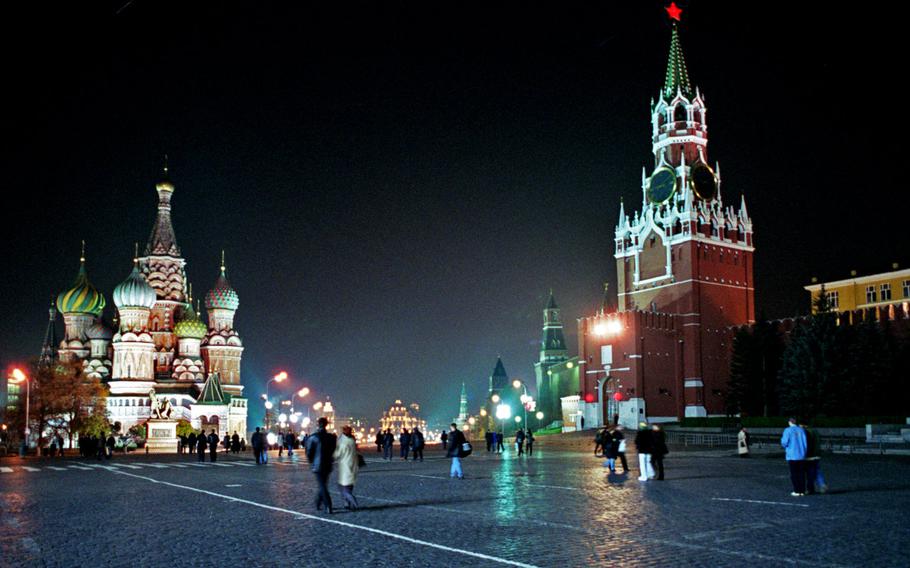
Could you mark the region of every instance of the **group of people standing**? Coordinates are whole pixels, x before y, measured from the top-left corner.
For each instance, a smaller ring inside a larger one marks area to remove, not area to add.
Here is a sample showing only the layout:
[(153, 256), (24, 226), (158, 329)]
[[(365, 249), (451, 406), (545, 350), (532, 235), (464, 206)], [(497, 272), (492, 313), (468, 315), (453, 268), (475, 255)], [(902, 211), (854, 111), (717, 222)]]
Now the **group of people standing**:
[(500, 453), (504, 452), (503, 433), (494, 431), (490, 432), (488, 430), (485, 435), (486, 448), (487, 452)]
[[(199, 452), (200, 438), (203, 442), (202, 454), (207, 450), (210, 452), (217, 452), (219, 441), (213, 428), (208, 436), (203, 430), (198, 434), (192, 432), (188, 435), (182, 435), (178, 436), (178, 444), (177, 448), (179, 454)], [(246, 441), (235, 431), (232, 436), (225, 435), (223, 439), (220, 443), (226, 453), (228, 452), (236, 454), (246, 450)], [(214, 445), (211, 439), (212, 434), (215, 434)]]
[[(413, 461), (423, 461), (423, 454), (425, 446), (425, 436), (417, 427), (410, 431), (404, 427), (399, 435), (400, 453), (400, 458), (407, 461), (410, 454)], [(374, 440), (377, 448), (377, 453), (382, 453), (385, 460), (391, 461), (393, 456), (393, 451), (395, 440), (394, 435), (389, 428), (384, 431), (378, 431)], [(445, 447), (446, 440), (443, 438), (443, 446)]]
[(103, 433), (100, 437), (95, 435), (89, 436), (80, 436), (78, 440), (78, 444), (81, 457), (85, 458), (110, 459), (116, 446), (116, 440), (112, 432), (106, 439)]
[(797, 497), (817, 493), (826, 493), (827, 487), (820, 466), (820, 440), (818, 434), (807, 425), (798, 423), (797, 419), (791, 417), (788, 422), (788, 427), (784, 430), (781, 440), (781, 445), (785, 451), (785, 457), (788, 464), (793, 488), (791, 496)]
[[(646, 481), (654, 479), (664, 480), (664, 457), (669, 453), (666, 443), (665, 434), (658, 424), (650, 425), (642, 421), (634, 440), (639, 461), (639, 481)], [(611, 473), (616, 473), (616, 461), (619, 460), (623, 468), (622, 474), (629, 473), (629, 468), (626, 456), (626, 441), (621, 425), (606, 426), (595, 435), (595, 457), (599, 449), (606, 459), (603, 465), (609, 468)]]

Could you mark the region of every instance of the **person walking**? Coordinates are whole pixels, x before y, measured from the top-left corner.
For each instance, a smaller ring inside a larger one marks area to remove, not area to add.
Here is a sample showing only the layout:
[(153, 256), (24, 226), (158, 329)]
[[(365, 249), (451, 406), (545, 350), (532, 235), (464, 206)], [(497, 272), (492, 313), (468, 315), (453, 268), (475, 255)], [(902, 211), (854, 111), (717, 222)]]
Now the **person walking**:
[(191, 432), (188, 438), (188, 442), (187, 451), (191, 454), (196, 450), (197, 442), (197, 436), (195, 432)]
[(486, 450), (488, 453), (491, 452), (493, 444), (493, 433), (491, 432), (485, 432), (485, 438)]
[(529, 428), (526, 435), (526, 441), (527, 453), (530, 457), (533, 453), (533, 444), (535, 440), (532, 432)]
[(450, 469), (450, 477), (464, 479), (463, 469), (461, 463), (460, 453), (462, 449), (462, 444), (466, 441), (464, 436), (455, 423), (450, 423), (450, 432), (448, 437), (449, 441), (449, 447), (446, 454), (452, 461)]
[(294, 435), (292, 431), (288, 431), (285, 435), (283, 442), (287, 450), (288, 457), (292, 457), (293, 455)]
[(598, 455), (598, 450), (601, 450), (602, 455), (606, 456), (606, 451), (607, 447), (610, 441), (608, 429), (606, 426), (595, 434), (594, 441), (595, 442), (594, 455), (596, 458)]
[(116, 440), (112, 432), (107, 439), (107, 444), (106, 442), (107, 448), (106, 459), (110, 459), (113, 455), (114, 450), (116, 446)]
[(636, 436), (635, 443), (639, 459), (639, 468), (640, 474), (638, 478), (639, 481), (647, 481), (654, 478), (654, 473), (651, 461), (653, 446), (653, 440), (652, 433), (645, 422), (639, 423), (639, 430)]
[(329, 420), (325, 417), (320, 417), (317, 422), (318, 426), (316, 431), (308, 438), (306, 446), (306, 455), (317, 481), (318, 491), (317, 489), (316, 505), (317, 511), (325, 507), (327, 513), (332, 514), (332, 503), (327, 484), (333, 467), (332, 459), (337, 445), (337, 439), (335, 435), (325, 431)]
[(260, 427), (256, 427), (254, 432), (251, 437), (251, 443), (256, 464), (259, 465), (264, 463), (262, 459), (263, 435), (260, 430)]
[(504, 434), (501, 432), (495, 433), (496, 441), (497, 453), (501, 453), (504, 452), (504, 439), (503, 441)]
[(239, 435), (237, 431), (235, 431), (231, 438), (231, 452), (234, 454), (238, 454), (240, 451), (240, 439)]
[(400, 450), (400, 456), (403, 460), (407, 461), (410, 449), (410, 442), (411, 438), (409, 433), (407, 429), (403, 428), (399, 436)]
[(423, 434), (416, 426), (412, 431), (411, 436), (411, 442), (413, 461), (417, 461), (419, 456), (419, 461), (423, 462), (423, 452), (425, 441)]
[(807, 444), (805, 464), (806, 488), (806, 494), (825, 493), (827, 489), (820, 469), (821, 447), (820, 439), (817, 431), (804, 424), (800, 424), (806, 435)]
[(664, 480), (664, 465), (663, 461), (665, 456), (669, 453), (666, 443), (665, 434), (662, 429), (658, 424), (654, 424), (651, 431), (652, 441), (652, 455), (651, 462), (657, 473), (656, 480)]
[(392, 460), (394, 441), (394, 436), (388, 428), (383, 436), (383, 459), (390, 461)]
[(789, 420), (789, 426), (784, 430), (781, 440), (781, 445), (785, 450), (785, 456), (790, 472), (791, 481), (793, 488), (790, 496), (797, 497), (804, 496), (806, 492), (805, 461), (807, 450), (807, 443), (805, 431), (797, 425), (797, 419), (792, 417)]
[(750, 455), (750, 440), (749, 435), (744, 425), (740, 430), (737, 436), (737, 446), (738, 456), (742, 458), (748, 458)]
[(375, 446), (376, 444), (377, 453), (381, 453), (382, 451), (382, 446), (383, 434), (381, 429), (380, 429), (376, 431), (375, 440)]
[(210, 461), (215, 462), (217, 458), (217, 451), (219, 442), (219, 438), (217, 434), (214, 429), (211, 429), (207, 441), (210, 454)]
[(198, 460), (200, 462), (205, 462), (205, 453), (207, 446), (206, 437), (201, 431), (198, 437), (197, 436), (196, 448)]
[(515, 444), (516, 444), (518, 455), (519, 456), (523, 455), (524, 444), (525, 436), (523, 429), (519, 428), (516, 434)]
[(448, 434), (444, 430), (441, 434), (440, 439), (441, 440), (443, 449), (446, 450), (447, 448)]
[(620, 440), (613, 437), (615, 430), (611, 429), (604, 433), (603, 455), (606, 459), (604, 463), (609, 469), (611, 473), (616, 473), (616, 460), (618, 456), (618, 451)]
[(280, 430), (278, 431), (277, 438), (279, 452), (278, 456), (279, 458), (283, 456), (284, 448), (285, 444), (284, 443), (284, 432)]
[(351, 426), (346, 424), (342, 429), (342, 435), (338, 440), (333, 456), (338, 472), (337, 482), (340, 488), (342, 496), (345, 502), (345, 508), (351, 510), (358, 510), (358, 504), (353, 492), (359, 468), (359, 460)]
[(612, 434), (612, 443), (616, 443), (616, 455), (623, 467), (623, 474), (629, 473), (629, 468), (626, 456), (626, 442), (622, 426), (617, 424), (614, 428)]

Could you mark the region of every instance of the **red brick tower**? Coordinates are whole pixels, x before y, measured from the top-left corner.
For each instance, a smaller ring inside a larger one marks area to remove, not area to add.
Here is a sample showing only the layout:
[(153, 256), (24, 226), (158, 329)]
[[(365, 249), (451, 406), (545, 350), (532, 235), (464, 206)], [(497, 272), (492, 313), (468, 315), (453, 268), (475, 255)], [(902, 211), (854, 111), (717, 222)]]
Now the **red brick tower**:
[(642, 209), (629, 218), (622, 205), (615, 235), (615, 245), (619, 290), (619, 309), (623, 311), (640, 310), (674, 315), (681, 332), (681, 365), (684, 396), (678, 400), (686, 416), (702, 416), (722, 412), (720, 392), (725, 387), (726, 375), (722, 346), (725, 327), (754, 322), (752, 223), (742, 197), (738, 209), (723, 206), (719, 166), (712, 169), (708, 163), (706, 109), (703, 94), (689, 83), (677, 28), (673, 26), (665, 84), (656, 102), (652, 102), (652, 146), (654, 166), (650, 176), (642, 173)]

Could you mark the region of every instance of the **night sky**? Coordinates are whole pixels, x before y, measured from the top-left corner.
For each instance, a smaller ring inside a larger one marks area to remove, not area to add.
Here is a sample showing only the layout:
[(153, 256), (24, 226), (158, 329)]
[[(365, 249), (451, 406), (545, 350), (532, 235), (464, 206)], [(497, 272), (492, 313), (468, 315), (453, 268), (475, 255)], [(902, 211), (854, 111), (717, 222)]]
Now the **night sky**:
[[(7, 9), (4, 26), (6, 159), (0, 365), (36, 356), (44, 336), (48, 299), (70, 286), (77, 270), (80, 239), (86, 239), (89, 276), (111, 304), (111, 290), (130, 272), (134, 241), (145, 243), (154, 219), (162, 155), (170, 156), (175, 230), (198, 298), (214, 283), (223, 247), (231, 280), (241, 299), (235, 325), (244, 340), (243, 379), (250, 399), (261, 393), (264, 380), (282, 368), (318, 395), (331, 395), (340, 414), (375, 417), (395, 399), (421, 402), (431, 419), (447, 420), (457, 413), (460, 382), (467, 381), (472, 410), (478, 407), (498, 353), (510, 374), (532, 382), (546, 293), (552, 288), (563, 311), (569, 346), (575, 353), (575, 321), (599, 306), (603, 281), (615, 282), (612, 238), (621, 196), (629, 208), (639, 208), (641, 167), (651, 168), (649, 102), (663, 84), (671, 32), (660, 1), (589, 2), (547, 11), (518, 4), (494, 13), (487, 3), (346, 4), (346, 12), (320, 12), (310, 3), (151, 2), (113, 3), (51, 3)], [(735, 205), (743, 192), (755, 225), (757, 310), (775, 318), (804, 312), (809, 301), (802, 288), (813, 275), (832, 278), (908, 265), (905, 105), (905, 25), (900, 12), (864, 15), (819, 3), (778, 4), (692, 1), (683, 5), (681, 39), (691, 80), (707, 95), (710, 161), (720, 160), (724, 198)]]

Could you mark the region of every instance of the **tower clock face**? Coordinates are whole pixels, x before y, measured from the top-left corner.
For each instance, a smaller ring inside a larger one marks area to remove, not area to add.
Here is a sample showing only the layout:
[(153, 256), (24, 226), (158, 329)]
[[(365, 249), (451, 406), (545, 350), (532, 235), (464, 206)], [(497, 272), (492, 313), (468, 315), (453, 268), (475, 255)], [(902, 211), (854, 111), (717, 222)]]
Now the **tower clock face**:
[(691, 175), (692, 186), (697, 197), (703, 200), (711, 200), (715, 198), (717, 191), (717, 179), (710, 167), (702, 163), (698, 163), (692, 168)]
[(660, 167), (651, 176), (648, 187), (648, 198), (653, 203), (662, 203), (668, 200), (672, 195), (676, 188), (676, 174), (670, 167)]

